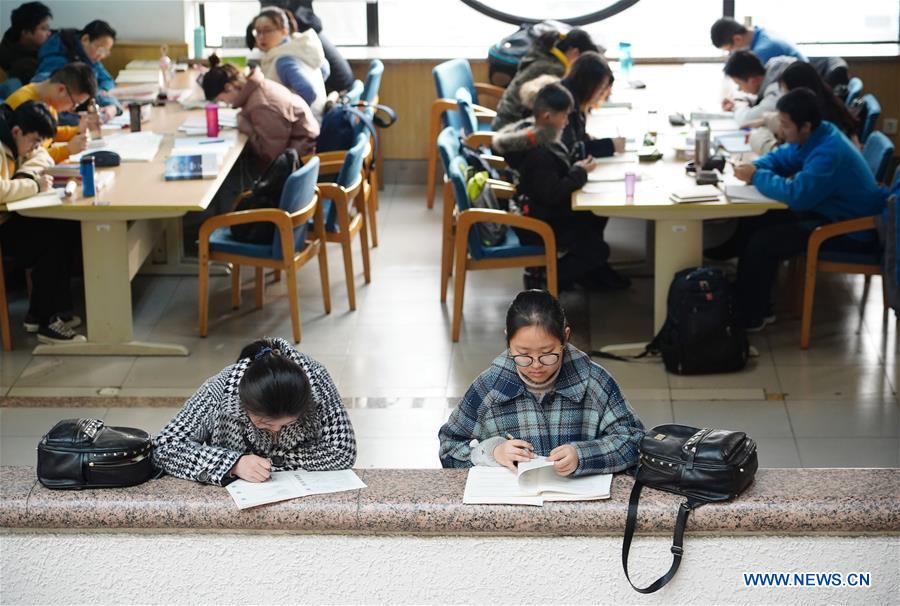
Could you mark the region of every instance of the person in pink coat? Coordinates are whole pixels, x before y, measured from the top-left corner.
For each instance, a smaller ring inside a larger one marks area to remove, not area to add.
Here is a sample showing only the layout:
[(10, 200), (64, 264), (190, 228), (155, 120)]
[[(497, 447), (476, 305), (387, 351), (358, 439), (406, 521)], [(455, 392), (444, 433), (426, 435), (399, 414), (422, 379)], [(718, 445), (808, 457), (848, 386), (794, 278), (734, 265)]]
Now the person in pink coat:
[(268, 165), (277, 155), (289, 148), (295, 149), (301, 157), (315, 151), (315, 143), (321, 129), (308, 104), (301, 98), (279, 83), (266, 79), (256, 67), (246, 77), (236, 65), (220, 64), (217, 55), (210, 58), (211, 69), (204, 75), (202, 86), (207, 100), (225, 102), (240, 110), (237, 119), (238, 129), (248, 137), (249, 144), (264, 166)]

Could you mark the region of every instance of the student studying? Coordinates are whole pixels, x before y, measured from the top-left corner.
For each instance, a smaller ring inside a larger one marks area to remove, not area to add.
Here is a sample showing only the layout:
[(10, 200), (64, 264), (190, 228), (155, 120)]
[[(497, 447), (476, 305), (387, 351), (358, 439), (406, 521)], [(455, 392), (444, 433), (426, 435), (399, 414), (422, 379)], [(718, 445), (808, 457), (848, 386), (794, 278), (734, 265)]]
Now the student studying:
[(22, 85), (29, 83), (37, 70), (39, 50), (51, 35), (50, 24), (52, 13), (46, 5), (40, 2), (27, 2), (12, 10), (10, 17), (10, 26), (5, 32), (0, 43), (0, 66), (6, 74), (7, 78), (18, 79)]
[(626, 469), (638, 460), (638, 444), (645, 431), (615, 381), (605, 370), (568, 342), (571, 335), (564, 310), (556, 298), (544, 291), (531, 290), (519, 293), (508, 309), (506, 317), (507, 349), (475, 380), (440, 431), (440, 459), (444, 467), (466, 468), (477, 465), (502, 466), (515, 471), (517, 464), (532, 461), (538, 456), (546, 456), (559, 476), (613, 473)]
[(746, 26), (729, 17), (717, 19), (711, 28), (711, 38), (714, 46), (730, 53), (741, 50), (749, 50), (758, 56), (764, 64), (773, 57), (784, 56), (789, 56), (801, 61), (807, 61), (806, 57), (791, 43), (772, 34), (764, 28), (756, 26)]
[(734, 111), (734, 120), (741, 126), (750, 125), (763, 118), (766, 112), (774, 111), (776, 103), (782, 92), (779, 84), (779, 80), (784, 70), (797, 59), (790, 57), (776, 57), (771, 59), (764, 65), (756, 55), (750, 51), (741, 50), (730, 54), (724, 68), (724, 73), (734, 81), (740, 91), (751, 97), (733, 99), (727, 98), (722, 101), (722, 110)]

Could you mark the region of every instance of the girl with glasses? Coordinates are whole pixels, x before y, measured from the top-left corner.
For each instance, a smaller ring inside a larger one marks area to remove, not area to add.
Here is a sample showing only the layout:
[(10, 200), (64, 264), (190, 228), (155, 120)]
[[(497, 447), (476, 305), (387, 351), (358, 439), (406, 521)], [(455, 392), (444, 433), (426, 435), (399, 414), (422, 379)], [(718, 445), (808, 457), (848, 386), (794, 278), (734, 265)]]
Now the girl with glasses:
[(506, 323), (507, 349), (476, 379), (439, 433), (441, 463), (446, 468), (463, 468), (475, 465), (504, 466), (515, 471), (515, 464), (542, 455), (554, 462), (555, 471), (562, 476), (618, 472), (637, 463), (639, 441), (645, 431), (613, 378), (585, 354), (569, 343), (571, 332), (559, 301), (546, 291), (530, 290), (519, 293), (508, 309)]
[(265, 482), (273, 471), (302, 469), (314, 471), (348, 469), (356, 460), (356, 444), (354, 432), (340, 396), (328, 372), (321, 364), (294, 349), (286, 340), (266, 337), (244, 347), (237, 361), (206, 381), (154, 440), (153, 461), (156, 467), (174, 476), (217, 485), (225, 485), (238, 478), (253, 482)]

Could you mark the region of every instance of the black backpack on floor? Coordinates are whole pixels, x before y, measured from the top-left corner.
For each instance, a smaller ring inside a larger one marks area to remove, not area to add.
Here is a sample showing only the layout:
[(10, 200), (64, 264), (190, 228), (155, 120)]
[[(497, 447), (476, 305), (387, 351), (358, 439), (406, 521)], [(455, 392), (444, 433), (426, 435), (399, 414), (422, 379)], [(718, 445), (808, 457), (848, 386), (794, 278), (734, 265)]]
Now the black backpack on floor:
[(670, 372), (683, 375), (733, 372), (743, 369), (749, 357), (749, 347), (746, 332), (738, 321), (733, 287), (719, 268), (697, 267), (679, 271), (674, 277), (669, 289), (667, 299), (667, 315), (664, 325), (647, 348), (647, 353), (661, 353), (666, 369)]
[[(302, 165), (296, 150), (292, 148), (288, 148), (277, 156), (269, 165), (263, 174), (254, 182), (248, 195), (240, 200), (235, 207), (233, 211), (241, 211), (271, 208), (278, 208), (280, 204), (281, 194), (288, 177)], [(234, 239), (243, 242), (259, 244), (271, 244), (273, 240), (275, 231), (275, 224), (270, 222), (259, 222), (234, 225), (230, 227), (231, 234)]]

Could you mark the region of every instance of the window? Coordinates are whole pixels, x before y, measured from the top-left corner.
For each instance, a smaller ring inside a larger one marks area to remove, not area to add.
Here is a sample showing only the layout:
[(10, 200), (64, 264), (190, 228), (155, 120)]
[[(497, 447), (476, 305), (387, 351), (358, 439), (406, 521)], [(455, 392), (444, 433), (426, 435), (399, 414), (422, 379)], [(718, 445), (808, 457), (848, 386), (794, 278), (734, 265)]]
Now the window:
[(745, 16), (752, 17), (752, 23), (777, 32), (795, 43), (805, 43), (896, 42), (900, 36), (900, 3), (886, 0), (854, 0), (851, 5), (841, 0), (736, 0), (735, 5), (735, 18), (742, 22)]
[[(244, 38), (248, 24), (259, 12), (261, 4), (257, 1), (245, 1), (207, 0), (202, 3), (203, 9), (203, 24), (205, 29), (206, 47), (223, 47), (223, 37), (227, 36)], [(245, 47), (242, 42), (239, 47)]]

